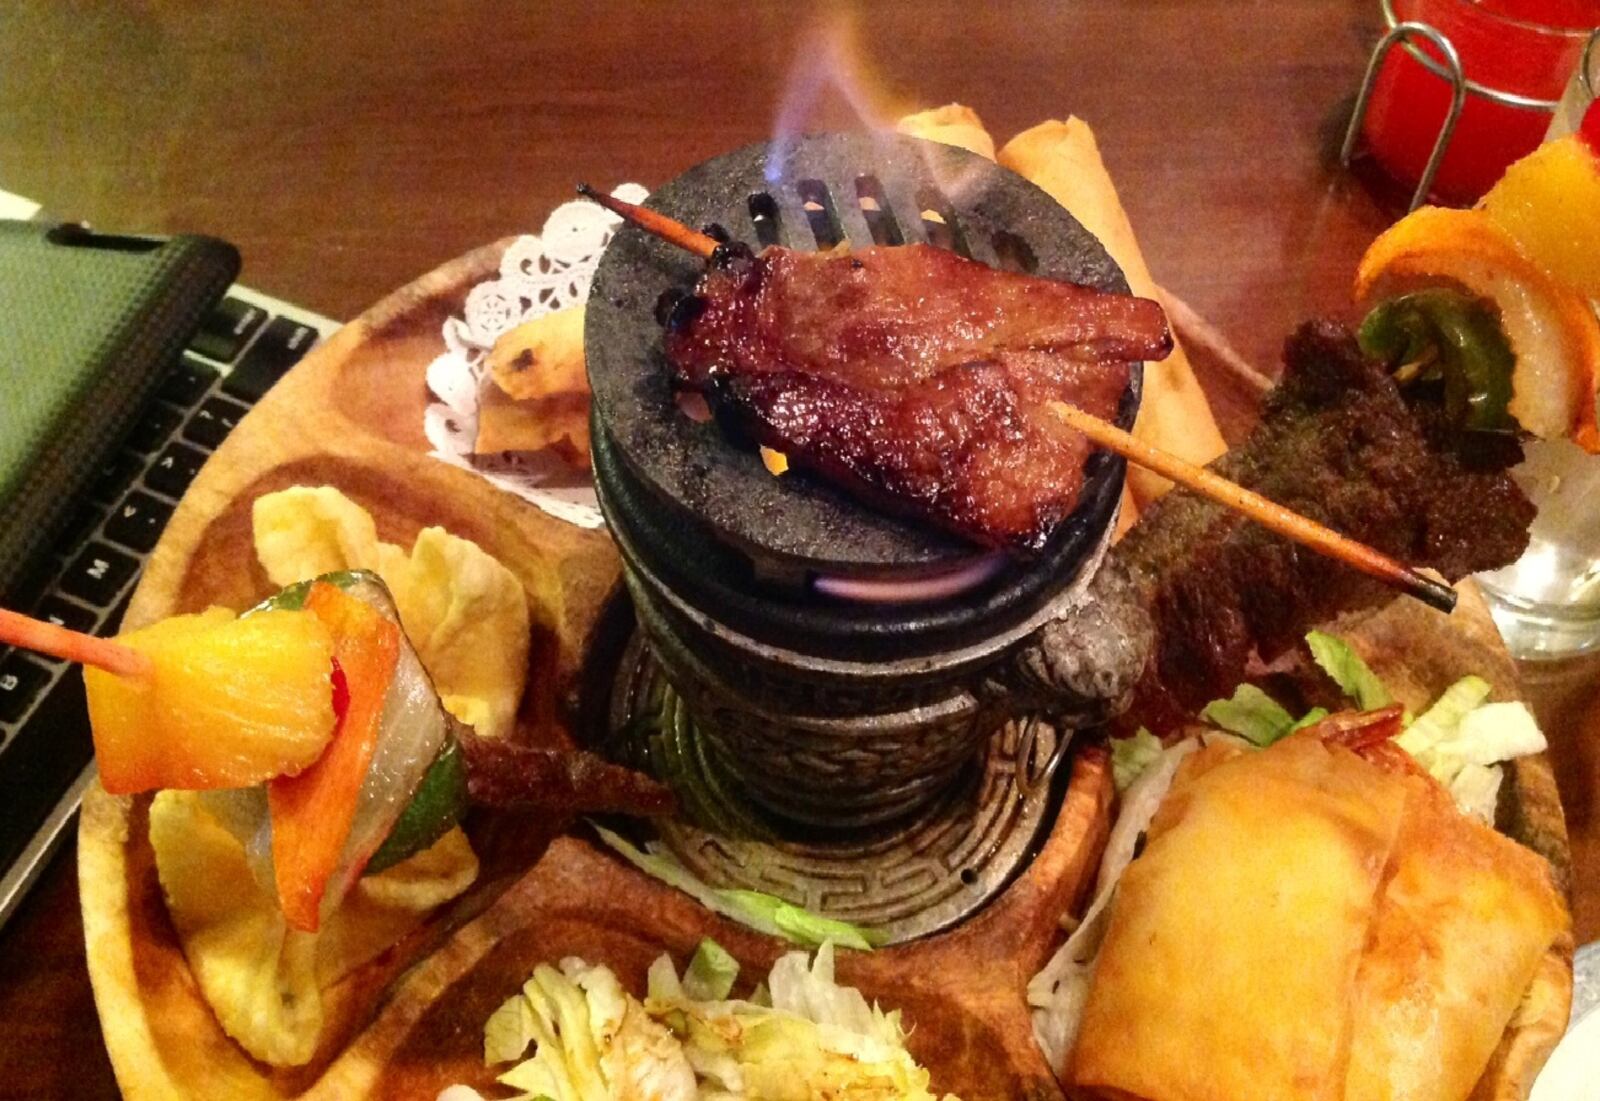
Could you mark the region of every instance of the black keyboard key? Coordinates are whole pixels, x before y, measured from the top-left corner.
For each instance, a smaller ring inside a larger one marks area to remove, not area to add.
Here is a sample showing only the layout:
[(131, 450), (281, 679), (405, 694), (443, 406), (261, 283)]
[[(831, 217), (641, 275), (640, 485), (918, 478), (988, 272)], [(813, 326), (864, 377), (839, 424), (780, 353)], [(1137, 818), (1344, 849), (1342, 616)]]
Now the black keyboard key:
[(181, 412), (163, 404), (155, 403), (147, 409), (128, 437), (127, 446), (139, 452), (146, 453), (156, 450), (168, 440), (181, 423), (183, 416)]
[(229, 296), (207, 315), (189, 346), (196, 352), (217, 361), (231, 363), (258, 328), (264, 323), (268, 315), (262, 308)]
[(120, 631), (122, 620), (133, 596), (134, 589), (130, 587), (119, 602), (106, 617), (98, 633), (105, 637), (110, 637), (115, 635)]
[(103, 465), (90, 494), (96, 500), (108, 505), (117, 500), (138, 475), (143, 466), (143, 458), (128, 452), (120, 452)]
[(56, 545), (56, 554), (65, 557), (75, 553), (81, 544), (93, 534), (103, 515), (102, 510), (86, 503), (76, 510)]
[(59, 586), (63, 592), (92, 605), (103, 607), (111, 603), (138, 568), (137, 560), (102, 543), (93, 542), (77, 557), (61, 578)]
[(184, 438), (208, 448), (218, 447), (247, 411), (247, 407), (220, 397), (212, 397), (206, 401), (190, 419), (183, 431)]
[(36, 662), (19, 654), (14, 653), (0, 663), (0, 721), (13, 722), (19, 720), (50, 679), (50, 671)]
[(133, 491), (111, 512), (104, 529), (104, 534), (108, 539), (137, 551), (147, 552), (153, 549), (173, 510), (173, 506), (145, 493)]
[(158, 391), (158, 396), (165, 400), (187, 408), (197, 404), (206, 393), (220, 372), (200, 359), (185, 353), (180, 362), (166, 378)]
[(168, 445), (145, 473), (144, 480), (149, 487), (174, 499), (181, 497), (204, 463), (206, 454), (183, 443), (173, 442)]
[(87, 633), (92, 632), (98, 615), (92, 610), (57, 596), (53, 595), (44, 599), (37, 607), (34, 614), (39, 618), (68, 629)]
[(64, 797), (93, 755), (82, 674), (69, 669), (41, 699), (28, 722), (18, 728), (0, 753), (0, 866), (9, 867), (32, 838), (52, 808)]
[(321, 334), (315, 328), (283, 317), (273, 319), (222, 383), (223, 391), (250, 402), (256, 401), (312, 348)]

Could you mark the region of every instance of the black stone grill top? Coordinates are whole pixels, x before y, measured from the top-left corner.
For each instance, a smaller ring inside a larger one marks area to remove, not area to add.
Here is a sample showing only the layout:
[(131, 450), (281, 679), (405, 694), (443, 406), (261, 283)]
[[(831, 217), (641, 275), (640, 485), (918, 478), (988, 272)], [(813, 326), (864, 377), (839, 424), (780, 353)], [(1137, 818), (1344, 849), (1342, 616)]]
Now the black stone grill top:
[[(886, 516), (800, 471), (773, 478), (755, 453), (732, 444), (715, 422), (697, 423), (677, 409), (669, 381), (655, 305), (666, 289), (691, 290), (703, 270), (702, 261), (631, 226), (621, 227), (601, 260), (590, 295), (584, 339), (597, 429), (606, 432), (617, 456), (658, 502), (681, 508), (722, 542), (771, 574), (907, 575), (952, 567), (978, 553), (976, 547), (922, 525)], [(956, 148), (902, 136), (845, 133), (807, 136), (781, 149), (762, 142), (702, 163), (655, 192), (647, 205), (695, 227), (715, 223), (754, 247), (774, 242), (808, 251), (844, 239), (857, 246), (931, 241), (985, 262), (1120, 293), (1128, 289), (1122, 274), (1097, 240), (1041, 189), (987, 160)], [(1105, 496), (1122, 484), (1123, 462), (1103, 452), (1090, 456), (1081, 508), (1107, 517)], [(1033, 568), (1069, 567), (1098, 541), (1099, 523), (1069, 523)], [(1140, 373), (1136, 367), (1117, 420), (1128, 428), (1137, 409)], [(921, 218), (926, 209), (940, 212), (943, 225)]]

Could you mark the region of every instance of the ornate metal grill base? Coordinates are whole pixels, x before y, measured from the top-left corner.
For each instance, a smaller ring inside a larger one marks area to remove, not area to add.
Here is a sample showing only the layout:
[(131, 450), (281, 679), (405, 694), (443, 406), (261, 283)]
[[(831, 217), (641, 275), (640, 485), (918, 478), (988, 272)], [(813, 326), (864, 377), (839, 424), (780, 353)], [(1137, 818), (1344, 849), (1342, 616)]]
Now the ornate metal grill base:
[(1040, 776), (1018, 777), (1019, 766), (1031, 774), (1039, 762), (1055, 762), (1056, 732), (1045, 727), (1025, 746), (1020, 723), (1009, 723), (996, 732), (950, 787), (895, 824), (870, 830), (798, 832), (793, 824), (766, 818), (725, 767), (714, 744), (703, 737), (637, 632), (625, 649), (615, 675), (610, 703), (608, 749), (616, 756), (647, 768), (671, 783), (683, 804), (683, 815), (648, 827), (695, 875), (715, 886), (762, 890), (819, 913), (879, 929), (894, 943), (930, 934), (960, 923), (997, 895), (1026, 866), (1042, 836), (1055, 796)]

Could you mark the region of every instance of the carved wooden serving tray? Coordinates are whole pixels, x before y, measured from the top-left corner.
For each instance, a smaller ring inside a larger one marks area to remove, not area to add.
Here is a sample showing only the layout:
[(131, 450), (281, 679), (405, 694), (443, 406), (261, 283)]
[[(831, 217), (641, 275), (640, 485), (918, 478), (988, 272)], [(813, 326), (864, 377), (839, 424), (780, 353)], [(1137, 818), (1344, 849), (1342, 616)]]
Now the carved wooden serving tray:
[[(79, 836), (80, 879), (89, 965), (106, 1042), (121, 1086), (130, 1097), (430, 1097), (450, 1082), (488, 1083), (481, 1059), (483, 1022), (539, 963), (575, 954), (610, 965), (629, 988), (642, 993), (646, 966), (664, 950), (682, 963), (703, 936), (714, 936), (756, 974), (791, 947), (727, 922), (619, 860), (580, 829), (558, 836), (536, 821), (473, 832), (484, 870), (474, 889), (386, 953), (342, 980), (327, 997), (325, 1039), (308, 1067), (276, 1071), (250, 1059), (225, 1035), (199, 993), (165, 909), (147, 837), (148, 798), (113, 798), (95, 786), (85, 801)], [(608, 536), (565, 524), (470, 473), (428, 457), (422, 430), (426, 366), (443, 350), (439, 332), (473, 285), (494, 275), (505, 241), (462, 257), (385, 299), (309, 356), (250, 413), (202, 470), (167, 528), (127, 613), (128, 627), (214, 604), (244, 609), (272, 591), (253, 551), (249, 510), (256, 496), (295, 484), (333, 484), (373, 514), (380, 538), (408, 546), (420, 528), (436, 524), (476, 542), (514, 571), (547, 614), (535, 624), (533, 663), (518, 732), (533, 741), (566, 739), (559, 716), (601, 607), (620, 575)], [(868, 954), (840, 953), (840, 978), (906, 1015), (913, 1054), (932, 1069), (934, 1087), (969, 1098), (1062, 1096), (1033, 1041), (1023, 988), (1056, 944), (1059, 918), (1078, 902), (1092, 876), (1108, 825), (1112, 784), (1102, 751), (1077, 752), (1059, 814), (1032, 864), (977, 916), (945, 933)], [(1514, 695), (1516, 674), (1480, 602), (1468, 598), (1453, 618), (1399, 603), (1336, 629), (1409, 659), (1378, 669), (1415, 709), (1467, 671)], [(1540, 998), (1515, 1022), (1477, 1096), (1522, 1098), (1564, 1024), (1571, 977), (1570, 943), (1553, 954), (1536, 990)], [(1548, 762), (1540, 757), (1516, 767), (1507, 832), (1549, 856), (1565, 875), (1567, 839)]]

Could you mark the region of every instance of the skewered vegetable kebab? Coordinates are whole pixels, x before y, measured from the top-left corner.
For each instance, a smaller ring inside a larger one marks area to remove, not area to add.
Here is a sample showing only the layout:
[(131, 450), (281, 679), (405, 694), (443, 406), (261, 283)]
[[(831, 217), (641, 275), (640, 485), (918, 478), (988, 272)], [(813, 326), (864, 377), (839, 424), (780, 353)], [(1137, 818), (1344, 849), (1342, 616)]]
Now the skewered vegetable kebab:
[(291, 927), (314, 932), (359, 877), (387, 869), (434, 844), (475, 803), (570, 814), (594, 811), (658, 814), (672, 809), (669, 791), (646, 777), (579, 751), (541, 749), (480, 736), (447, 712), (403, 630), (390, 592), (376, 574), (349, 570), (293, 585), (240, 616), (221, 608), (173, 617), (107, 642), (5, 613), (0, 628), (7, 641), (86, 662), (85, 682), (101, 783), (110, 794), (125, 795), (165, 788), (201, 791), (207, 810), (243, 845), (257, 880), (273, 893)]

